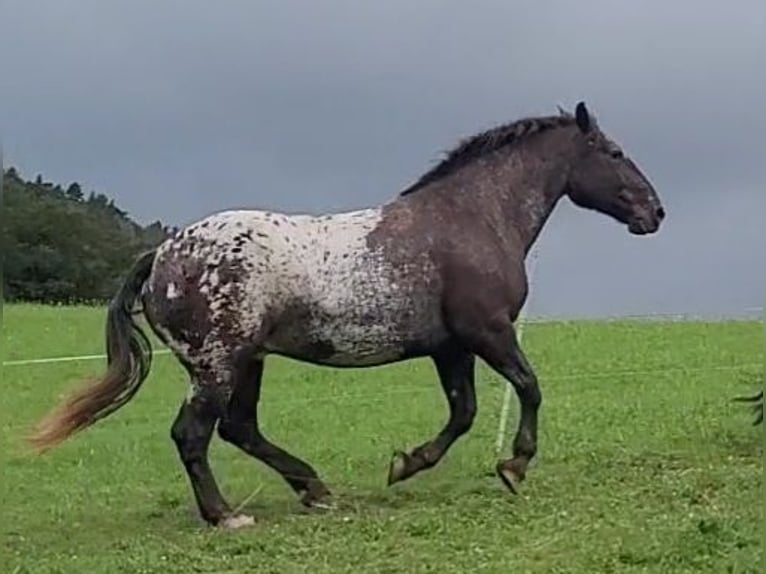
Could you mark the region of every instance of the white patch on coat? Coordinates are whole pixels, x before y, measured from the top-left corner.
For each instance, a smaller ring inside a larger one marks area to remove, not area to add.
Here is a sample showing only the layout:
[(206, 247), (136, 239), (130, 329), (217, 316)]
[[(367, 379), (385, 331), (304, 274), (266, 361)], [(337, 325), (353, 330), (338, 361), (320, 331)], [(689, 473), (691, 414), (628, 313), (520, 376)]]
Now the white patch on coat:
[(175, 283), (170, 282), (167, 287), (166, 298), (170, 300), (174, 299), (180, 296), (181, 294), (180, 290), (176, 287)]
[[(340, 366), (362, 366), (382, 363), (400, 358), (410, 340), (421, 340), (442, 329), (438, 298), (422, 292), (412, 293), (412, 283), (406, 280), (409, 272), (428, 273), (429, 259), (415, 253), (410, 264), (394, 268), (379, 249), (373, 251), (368, 247), (367, 237), (382, 220), (381, 208), (372, 208), (323, 216), (291, 215), (253, 210), (236, 210), (217, 213), (193, 224), (186, 231), (162, 246), (161, 250), (176, 250), (181, 253), (199, 239), (216, 244), (191, 255), (206, 265), (208, 270), (199, 281), (200, 293), (209, 294), (216, 285), (219, 293), (236, 288), (243, 295), (232, 305), (229, 298), (209, 299), (213, 323), (224, 314), (236, 317), (238, 331), (252, 339), (265, 338), (262, 343), (264, 351), (301, 357), (301, 351), (313, 345), (334, 350), (332, 356), (322, 356), (321, 363)], [(224, 257), (236, 259), (245, 272), (235, 284), (225, 284), (215, 267)], [(221, 356), (227, 352), (214, 332), (206, 343), (206, 357)], [(307, 313), (291, 324), (279, 319), (281, 315), (297, 308)], [(261, 331), (266, 315), (273, 319), (268, 337)], [(247, 242), (241, 239), (243, 233), (249, 234)]]

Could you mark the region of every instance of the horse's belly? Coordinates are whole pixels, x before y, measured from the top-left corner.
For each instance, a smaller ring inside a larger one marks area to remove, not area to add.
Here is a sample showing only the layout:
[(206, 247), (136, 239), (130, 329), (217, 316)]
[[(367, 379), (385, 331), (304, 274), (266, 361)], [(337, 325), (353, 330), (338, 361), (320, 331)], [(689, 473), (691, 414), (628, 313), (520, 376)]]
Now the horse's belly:
[(350, 304), (342, 310), (337, 307), (330, 308), (320, 305), (314, 306), (310, 312), (280, 329), (278, 340), (271, 341), (271, 351), (329, 366), (368, 366), (389, 363), (417, 354), (417, 350), (429, 347), (444, 336), (444, 330), (434, 304), (433, 311), (427, 304), (418, 308), (408, 305), (395, 308), (379, 306), (362, 306)]
[(409, 339), (417, 337), (417, 333), (404, 333), (394, 324), (383, 321), (376, 321), (370, 316), (370, 322), (356, 318), (322, 321), (309, 325), (308, 335), (327, 345), (327, 356), (323, 358), (323, 362), (339, 366), (377, 364), (396, 360), (405, 355)]

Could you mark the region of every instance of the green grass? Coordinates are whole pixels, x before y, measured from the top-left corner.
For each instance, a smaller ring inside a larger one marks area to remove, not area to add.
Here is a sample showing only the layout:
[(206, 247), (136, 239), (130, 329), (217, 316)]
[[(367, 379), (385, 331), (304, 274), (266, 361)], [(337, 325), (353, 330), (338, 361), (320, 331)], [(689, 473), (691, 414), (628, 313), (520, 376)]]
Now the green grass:
[[(226, 533), (201, 525), (188, 484), (169, 436), (169, 426), (187, 389), (182, 370), (171, 356), (157, 356), (151, 376), (133, 403), (42, 458), (24, 453), (21, 438), (28, 427), (83, 375), (100, 371), (101, 361), (4, 368), (0, 401), (0, 572), (30, 573), (253, 572), (622, 572), (762, 572), (763, 427), (752, 428), (749, 409), (729, 399), (752, 391), (763, 366), (763, 325), (758, 322), (590, 322), (530, 323), (522, 341), (538, 373), (545, 398), (540, 421), (540, 452), (518, 498), (508, 494), (493, 474), (495, 438), (504, 384), (480, 362), (478, 375), (479, 415), (472, 431), (458, 442), (438, 467), (390, 489), (384, 483), (392, 449), (413, 446), (435, 434), (446, 418), (446, 405), (429, 361), (423, 360), (366, 370), (333, 370), (272, 358), (267, 363), (261, 411), (263, 427), (271, 438), (313, 464), (337, 496), (341, 508), (326, 515), (304, 512), (286, 485), (268, 468), (215, 438), (211, 453), (213, 469), (226, 496), (258, 517), (255, 527)], [(4, 308), (3, 360), (103, 352), (103, 309), (8, 306)], [(510, 429), (515, 428), (518, 407), (514, 396)]]

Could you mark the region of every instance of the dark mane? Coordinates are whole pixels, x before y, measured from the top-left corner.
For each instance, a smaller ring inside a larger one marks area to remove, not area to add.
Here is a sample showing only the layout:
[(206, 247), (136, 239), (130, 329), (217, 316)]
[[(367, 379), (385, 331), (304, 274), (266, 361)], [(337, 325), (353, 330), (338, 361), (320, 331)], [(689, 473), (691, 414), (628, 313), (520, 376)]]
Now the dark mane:
[(453, 150), (449, 151), (444, 159), (399, 194), (404, 195), (409, 194), (451, 174), (474, 160), (508, 145), (519, 143), (529, 136), (540, 133), (559, 126), (571, 125), (575, 121), (573, 116), (568, 113), (554, 116), (524, 118), (513, 122), (490, 129), (461, 141)]

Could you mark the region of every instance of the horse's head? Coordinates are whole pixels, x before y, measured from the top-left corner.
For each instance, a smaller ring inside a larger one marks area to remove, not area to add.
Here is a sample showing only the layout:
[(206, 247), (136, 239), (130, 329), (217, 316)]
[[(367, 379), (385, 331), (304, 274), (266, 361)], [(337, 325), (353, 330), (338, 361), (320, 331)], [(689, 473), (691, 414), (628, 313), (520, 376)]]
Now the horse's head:
[(576, 105), (575, 116), (577, 128), (577, 155), (567, 183), (567, 194), (576, 205), (604, 213), (627, 225), (630, 232), (636, 234), (656, 233), (665, 214), (658, 195), (647, 178), (623, 152), (617, 144), (612, 141), (599, 129), (594, 118), (588, 111), (584, 103), (580, 102)]

